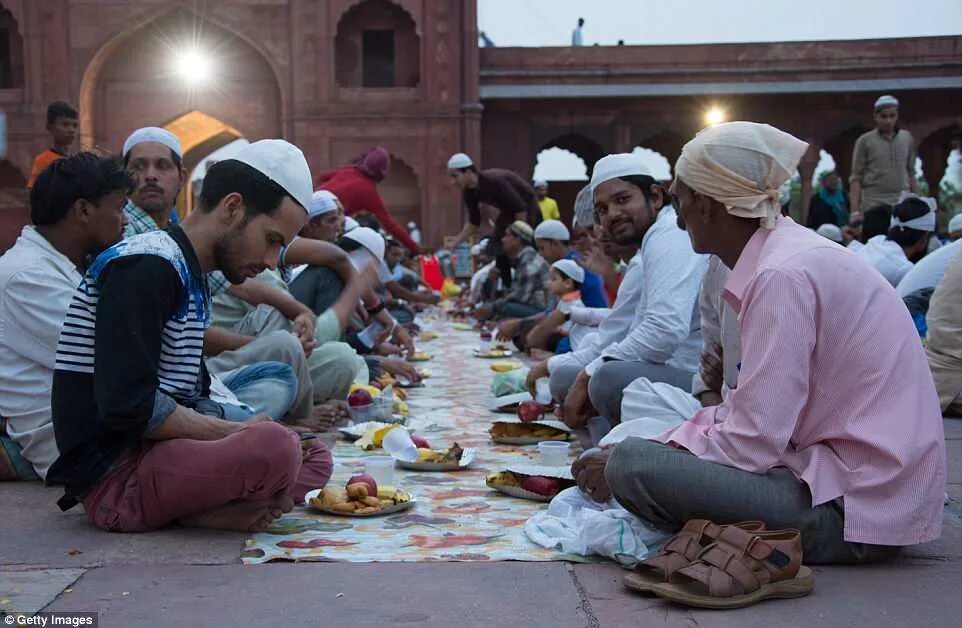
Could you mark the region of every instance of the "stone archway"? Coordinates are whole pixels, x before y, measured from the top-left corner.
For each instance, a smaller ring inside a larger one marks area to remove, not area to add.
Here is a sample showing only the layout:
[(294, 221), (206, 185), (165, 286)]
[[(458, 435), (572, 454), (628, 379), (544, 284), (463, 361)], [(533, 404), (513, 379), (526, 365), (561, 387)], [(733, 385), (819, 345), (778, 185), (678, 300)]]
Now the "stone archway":
[(376, 88), (415, 87), (421, 82), (420, 51), (421, 44), (415, 20), (407, 10), (390, 0), (363, 0), (350, 8), (339, 18), (335, 39), (335, 76), (338, 86), (350, 88), (371, 87)]
[(859, 136), (870, 129), (864, 126), (852, 126), (823, 143), (821, 148), (831, 154), (835, 160), (836, 166), (836, 170), (842, 179), (844, 188), (848, 189), (848, 181), (851, 174), (851, 168), (854, 149), (854, 145)]
[(0, 4), (0, 89), (15, 89), (24, 87), (24, 55), (23, 40), (17, 19), (13, 12)]
[[(558, 136), (545, 143), (535, 151), (531, 162), (532, 166), (537, 164), (538, 156), (547, 150), (554, 148), (569, 152), (581, 160), (585, 167), (585, 178), (589, 178), (595, 163), (605, 155), (605, 151), (601, 144), (586, 136), (578, 133), (571, 132)], [(585, 184), (585, 180), (580, 178), (575, 178), (567, 180), (554, 180), (550, 181), (549, 193), (558, 203), (563, 222), (570, 225), (573, 218), (574, 199)]]
[(392, 215), (396, 222), (406, 228), (408, 221), (415, 221), (423, 233), (423, 218), (421, 208), (421, 193), (418, 176), (413, 168), (406, 162), (392, 153), (390, 169), (386, 178), (378, 184), (378, 191), (381, 196), (388, 211)]
[[(105, 44), (95, 56), (85, 72), (80, 91), (82, 142), (85, 147), (100, 146), (108, 150), (118, 151), (127, 135), (139, 126), (164, 125), (194, 111), (202, 111), (237, 131), (238, 135), (254, 138), (279, 137), (282, 133), (282, 105), (280, 84), (274, 69), (266, 56), (247, 40), (227, 29), (187, 10), (176, 8), (139, 24)], [(192, 85), (173, 74), (173, 63), (178, 53), (195, 47), (210, 59), (214, 69), (210, 79)]]

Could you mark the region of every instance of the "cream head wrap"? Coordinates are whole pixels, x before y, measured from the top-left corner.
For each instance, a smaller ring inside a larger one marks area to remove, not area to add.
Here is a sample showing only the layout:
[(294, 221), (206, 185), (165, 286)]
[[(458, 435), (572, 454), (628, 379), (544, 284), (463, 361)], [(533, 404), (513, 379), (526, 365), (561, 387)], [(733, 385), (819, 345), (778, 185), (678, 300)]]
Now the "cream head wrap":
[(807, 143), (770, 125), (748, 122), (729, 122), (705, 129), (685, 145), (675, 167), (676, 176), (694, 190), (723, 204), (731, 215), (746, 218), (759, 218), (763, 228), (773, 229), (781, 211), (779, 203), (779, 187), (794, 174), (798, 163), (808, 148)]

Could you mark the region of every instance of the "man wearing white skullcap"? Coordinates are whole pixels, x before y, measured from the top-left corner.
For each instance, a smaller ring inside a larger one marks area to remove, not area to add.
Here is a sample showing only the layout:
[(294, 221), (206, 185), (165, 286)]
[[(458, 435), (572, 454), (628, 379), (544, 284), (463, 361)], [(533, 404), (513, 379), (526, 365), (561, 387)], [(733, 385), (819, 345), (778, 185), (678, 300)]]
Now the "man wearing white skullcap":
[[(900, 548), (940, 537), (946, 475), (944, 432), (939, 404), (915, 326), (894, 289), (860, 257), (782, 216), (771, 205), (779, 185), (795, 171), (796, 162), (806, 149), (805, 143), (769, 125), (738, 122), (707, 128), (682, 148), (671, 190), (681, 225), (685, 227), (697, 252), (716, 254), (731, 271), (723, 289), (724, 300), (736, 312), (741, 348), (736, 391), (718, 405), (700, 409), (675, 428), (647, 439), (630, 438), (579, 461), (574, 469), (579, 484), (600, 501), (611, 497), (648, 523), (672, 533), (694, 516), (719, 523), (759, 518), (773, 530), (786, 529), (798, 545), (787, 549), (786, 563), (858, 563), (882, 561), (898, 554)], [(725, 597), (734, 593), (714, 588), (698, 598)], [(628, 576), (628, 586), (644, 586), (638, 577)], [(670, 597), (677, 592), (669, 587), (658, 594)], [(794, 570), (779, 577), (796, 578)]]
[(135, 182), (124, 210), (126, 216), (125, 237), (167, 228), (168, 224), (176, 224), (178, 220), (175, 205), (177, 197), (186, 180), (187, 173), (182, 164), (182, 149), (179, 139), (171, 132), (159, 127), (146, 127), (134, 131), (126, 140), (123, 147), (123, 161)]
[(857, 253), (865, 259), (895, 288), (912, 268), (915, 262), (923, 258), (928, 250), (930, 240), (936, 228), (935, 200), (931, 198), (931, 204), (921, 197), (910, 196), (893, 207), (888, 234), (872, 236)]
[(864, 212), (880, 205), (892, 205), (898, 202), (903, 191), (917, 192), (917, 184), (915, 172), (916, 149), (913, 137), (907, 130), (898, 128), (899, 102), (893, 95), (883, 95), (876, 100), (874, 107), (874, 116), (876, 128), (860, 136), (856, 141), (853, 152), (850, 186), (851, 209)]
[(511, 260), (501, 252), (501, 240), (509, 226), (516, 221), (523, 221), (531, 225), (537, 225), (541, 219), (537, 195), (529, 182), (510, 170), (498, 169), (488, 169), (481, 171), (467, 155), (458, 152), (449, 159), (448, 172), (453, 184), (461, 191), (463, 203), (468, 211), (468, 219), (460, 233), (454, 236), (452, 248), (474, 236), (480, 227), (482, 218), (481, 204), (487, 205), (496, 209), (498, 213), (488, 247), (488, 253), (495, 258), (503, 283), (509, 287), (511, 282)]
[(335, 243), (342, 233), (345, 219), (343, 207), (337, 197), (331, 192), (325, 189), (313, 192), (308, 210), (310, 219), (301, 232), (301, 236), (331, 243)]
[(949, 222), (947, 232), (949, 240), (954, 242), (962, 238), (962, 212), (952, 217)]
[[(90, 265), (70, 308), (58, 352), (51, 403), (60, 456), (50, 469), (47, 479), (66, 488), (59, 505), (65, 510), (83, 501), (89, 520), (101, 528), (116, 531), (147, 531), (171, 524), (248, 531), (263, 530), (301, 499), (308, 488), (325, 485), (332, 472), (332, 452), (316, 440), (302, 443), (299, 435), (277, 421), (247, 422), (252, 414), (210, 399), (210, 378), (204, 364), (204, 329), (210, 324), (211, 305), (205, 274), (219, 269), (235, 283), (277, 266), (282, 249), (306, 223), (311, 190), (311, 174), (301, 150), (279, 139), (252, 143), (233, 158), (216, 163), (206, 173), (199, 207), (178, 226), (130, 237), (100, 254)], [(150, 477), (151, 490), (145, 493), (137, 478)], [(364, 272), (369, 284), (376, 279), (376, 267)]]
[(556, 399), (564, 402), (564, 421), (577, 430), (589, 427), (598, 438), (605, 429), (605, 422), (587, 423), (597, 415), (613, 425), (620, 422), (622, 391), (631, 381), (643, 377), (688, 389), (698, 366), (701, 341), (696, 307), (699, 287), (707, 265), (707, 258), (695, 254), (687, 237), (677, 228), (675, 210), (668, 204), (666, 195), (636, 153), (607, 155), (595, 164), (590, 182), (595, 210), (604, 231), (618, 244), (640, 246), (632, 259), (609, 315), (600, 324), (595, 339), (569, 354), (555, 356), (531, 369), (528, 382), (550, 374), (551, 387)]

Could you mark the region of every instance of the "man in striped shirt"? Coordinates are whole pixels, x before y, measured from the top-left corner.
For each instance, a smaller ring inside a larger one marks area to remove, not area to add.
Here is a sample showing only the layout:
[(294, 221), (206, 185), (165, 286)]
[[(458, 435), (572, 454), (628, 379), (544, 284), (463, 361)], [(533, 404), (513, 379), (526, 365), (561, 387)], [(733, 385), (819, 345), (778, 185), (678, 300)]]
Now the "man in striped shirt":
[(220, 162), (207, 171), (199, 210), (171, 229), (131, 237), (101, 253), (91, 264), (69, 308), (57, 350), (52, 397), (53, 422), (60, 455), (48, 471), (47, 482), (65, 485), (65, 496), (57, 503), (65, 510), (82, 501), (90, 521), (105, 530), (146, 531), (174, 522), (200, 527), (260, 531), (302, 499), (308, 489), (325, 485), (332, 468), (331, 452), (315, 440), (305, 441), (285, 426), (258, 416), (245, 423), (224, 420), (223, 407), (209, 399), (210, 379), (203, 364), (203, 334), (211, 319), (206, 273), (219, 269), (234, 283), (276, 265), (281, 249), (306, 222), (312, 176), (299, 149), (281, 140), (263, 140), (247, 147), (234, 158)]
[(731, 270), (722, 296), (737, 314), (742, 351), (737, 389), (716, 406), (701, 408), (681, 425), (649, 440), (634, 437), (577, 461), (573, 470), (581, 487), (601, 502), (611, 495), (635, 514), (664, 530), (676, 530), (691, 518), (704, 518), (722, 524), (761, 519), (770, 530), (795, 528), (801, 531), (805, 563), (872, 563), (898, 555), (900, 548), (940, 537), (946, 475), (944, 434), (938, 399), (914, 324), (894, 289), (860, 257), (780, 215), (777, 190), (792, 174), (809, 145), (771, 126), (735, 121), (705, 130), (683, 147), (670, 193), (696, 252), (716, 254)]

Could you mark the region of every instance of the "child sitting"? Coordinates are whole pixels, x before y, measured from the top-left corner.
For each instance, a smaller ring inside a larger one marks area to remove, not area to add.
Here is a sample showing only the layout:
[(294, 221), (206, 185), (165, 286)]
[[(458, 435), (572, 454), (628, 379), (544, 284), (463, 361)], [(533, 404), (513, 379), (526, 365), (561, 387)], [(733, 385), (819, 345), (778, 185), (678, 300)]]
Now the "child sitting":
[(538, 323), (528, 334), (526, 342), (529, 349), (549, 349), (553, 347), (555, 353), (565, 353), (572, 350), (572, 342), (576, 343), (591, 329), (584, 326), (572, 323), (569, 319), (569, 315), (573, 308), (583, 307), (580, 295), (580, 289), (585, 277), (585, 270), (571, 259), (562, 259), (553, 263), (549, 272), (548, 289), (554, 304), (548, 316)]

